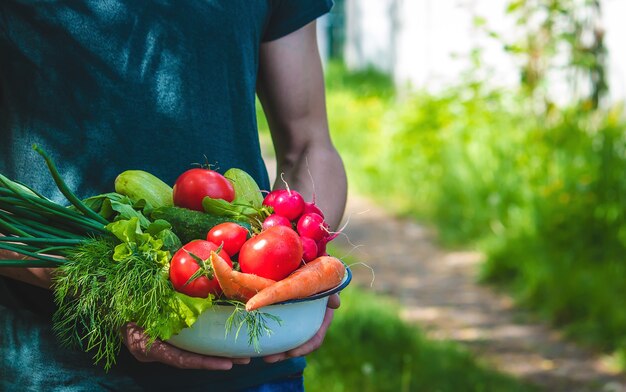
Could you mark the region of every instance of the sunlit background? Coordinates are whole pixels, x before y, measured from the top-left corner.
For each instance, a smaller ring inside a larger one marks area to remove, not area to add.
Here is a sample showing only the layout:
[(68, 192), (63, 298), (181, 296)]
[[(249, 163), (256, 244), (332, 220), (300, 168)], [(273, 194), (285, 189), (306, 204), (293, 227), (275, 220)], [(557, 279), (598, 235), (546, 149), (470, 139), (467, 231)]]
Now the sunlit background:
[(626, 96), (626, 0), (336, 0), (333, 12), (318, 22), (318, 39), (326, 73), (328, 113), (333, 139), (349, 171), (350, 195), (343, 234), (331, 250), (352, 265), (356, 280), (342, 296), (343, 302), (324, 346), (310, 358), (306, 381), (310, 391), (625, 391), (626, 339), (626, 122), (623, 109)]

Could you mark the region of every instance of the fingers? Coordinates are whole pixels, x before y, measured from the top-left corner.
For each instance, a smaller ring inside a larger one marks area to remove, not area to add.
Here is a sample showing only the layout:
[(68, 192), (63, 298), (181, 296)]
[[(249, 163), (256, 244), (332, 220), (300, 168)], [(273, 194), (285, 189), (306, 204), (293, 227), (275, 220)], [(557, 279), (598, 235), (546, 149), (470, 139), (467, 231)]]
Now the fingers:
[(204, 356), (184, 351), (161, 341), (156, 341), (145, 355), (148, 358), (152, 361), (160, 362), (168, 365), (182, 369), (197, 369), (220, 370), (231, 370), (233, 363), (231, 359)]
[(234, 364), (246, 364), (250, 362), (250, 358), (239, 358), (235, 359), (207, 356), (185, 351), (157, 339), (148, 349), (147, 347), (148, 337), (144, 334), (143, 329), (133, 323), (129, 323), (123, 332), (124, 341), (130, 352), (139, 362), (158, 362), (181, 369), (230, 370)]
[(245, 358), (232, 358), (233, 365), (234, 364), (241, 365), (245, 365), (250, 363), (251, 362), (251, 358), (247, 357)]
[(337, 293), (330, 296), (327, 305), (329, 308), (336, 309), (340, 307), (340, 300), (339, 293), (338, 295)]
[(265, 362), (272, 363), (278, 362), (287, 359), (306, 355), (314, 351), (320, 347), (323, 342), (326, 332), (332, 321), (334, 313), (334, 309), (327, 307), (323, 321), (317, 333), (308, 341), (298, 347), (283, 353), (280, 353), (264, 357)]

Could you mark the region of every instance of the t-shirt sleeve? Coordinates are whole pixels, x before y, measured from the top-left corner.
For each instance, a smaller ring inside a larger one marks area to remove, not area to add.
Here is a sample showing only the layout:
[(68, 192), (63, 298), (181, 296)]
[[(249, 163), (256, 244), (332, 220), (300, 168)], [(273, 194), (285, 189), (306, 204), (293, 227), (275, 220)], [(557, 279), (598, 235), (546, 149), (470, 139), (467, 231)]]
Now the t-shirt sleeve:
[(328, 12), (333, 7), (333, 0), (270, 0), (271, 9), (270, 14), (263, 37), (262, 41), (270, 41), (275, 40), (295, 31)]

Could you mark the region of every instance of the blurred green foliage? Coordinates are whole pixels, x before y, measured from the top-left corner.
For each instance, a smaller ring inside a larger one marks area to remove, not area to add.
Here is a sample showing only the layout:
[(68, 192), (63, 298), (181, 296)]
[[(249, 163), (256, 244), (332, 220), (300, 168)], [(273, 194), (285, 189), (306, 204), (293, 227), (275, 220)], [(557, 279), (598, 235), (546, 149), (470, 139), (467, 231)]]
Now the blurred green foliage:
[(342, 304), (325, 339), (324, 345), (317, 351), (309, 356), (305, 379), (306, 391), (333, 392), (370, 391), (385, 392), (422, 391), (426, 392), (469, 391), (511, 392), (535, 390), (509, 377), (500, 374), (477, 362), (472, 355), (452, 343), (427, 340), (418, 330), (403, 322), (398, 315), (398, 305), (390, 300), (349, 286), (342, 294)]
[[(333, 139), (346, 162), (351, 186), (374, 197), (389, 209), (435, 223), (442, 239), (447, 245), (472, 244), (480, 247), (489, 254), (483, 273), (484, 280), (501, 284), (514, 293), (521, 304), (531, 307), (578, 338), (603, 349), (626, 351), (626, 308), (622, 305), (626, 294), (626, 140), (626, 123), (620, 109), (594, 110), (586, 103), (566, 108), (551, 107), (537, 114), (527, 96), (520, 92), (488, 89), (479, 81), (468, 78), (456, 86), (436, 95), (418, 91), (405, 99), (397, 99), (382, 75), (351, 74), (335, 64), (327, 68), (328, 109)], [(383, 94), (374, 93), (381, 85)]]

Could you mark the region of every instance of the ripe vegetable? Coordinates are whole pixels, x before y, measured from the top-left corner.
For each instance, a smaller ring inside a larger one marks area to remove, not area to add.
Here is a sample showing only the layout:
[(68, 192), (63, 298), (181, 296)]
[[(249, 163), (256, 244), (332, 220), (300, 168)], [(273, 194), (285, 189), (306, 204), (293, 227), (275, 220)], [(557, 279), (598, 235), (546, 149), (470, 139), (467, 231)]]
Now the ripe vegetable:
[(319, 215), (323, 218), (325, 218), (324, 214), (323, 213), (319, 207), (313, 202), (308, 202), (304, 201), (304, 207), (303, 214), (311, 213), (315, 213)]
[(317, 257), (326, 256), (328, 255), (326, 251), (330, 236), (322, 239), (316, 243), (317, 247)]
[(242, 247), (239, 253), (238, 259), (242, 272), (254, 274), (263, 277), (275, 280), (279, 280), (284, 278), (297, 269), (301, 262), (303, 253), (302, 243), (297, 233), (292, 229), (282, 226), (275, 226), (264, 231), (248, 240)]
[(262, 205), (267, 206), (272, 206), (273, 208), (273, 204), (275, 200), (277, 194), (274, 190), (273, 192), (269, 192), (265, 197), (262, 203)]
[(290, 220), (296, 220), (302, 213), (304, 209), (304, 199), (298, 192), (286, 189), (281, 189), (270, 192), (266, 197), (263, 204), (269, 206), (273, 207), (275, 213)]
[(230, 256), (237, 254), (245, 242), (248, 236), (248, 230), (244, 227), (236, 223), (230, 222), (224, 222), (213, 227), (207, 234), (207, 241), (213, 242), (215, 244), (223, 246), (223, 250)]
[(224, 173), (224, 177), (231, 181), (233, 185), (235, 193), (235, 199), (240, 202), (249, 204), (256, 208), (260, 208), (263, 201), (263, 197), (259, 187), (255, 180), (246, 172), (237, 168), (231, 168)]
[[(171, 260), (170, 265), (169, 277), (175, 290), (192, 297), (207, 298), (209, 294), (220, 295), (222, 291), (218, 281), (214, 276), (212, 269), (207, 263), (212, 251), (216, 251), (219, 247), (215, 244), (211, 242), (202, 240), (196, 240), (188, 243), (175, 253)], [(220, 250), (219, 254), (228, 264), (232, 266), (232, 262), (226, 252)]]
[(318, 257), (318, 247), (316, 243), (313, 239), (306, 237), (301, 237), (301, 241), (303, 246), (303, 261), (308, 262)]
[(143, 199), (155, 208), (163, 206), (173, 206), (172, 196), (173, 192), (172, 188), (160, 179), (150, 173), (140, 170), (127, 170), (118, 175), (115, 180), (114, 185), (116, 192), (129, 197), (131, 200), (136, 201)]
[(292, 228), (291, 222), (286, 218), (282, 216), (275, 214), (271, 214), (263, 221), (262, 225), (262, 229), (265, 230), (269, 229), (270, 227), (279, 226), (284, 226), (290, 228)]
[(231, 182), (219, 173), (209, 169), (199, 168), (195, 168), (186, 171), (179, 176), (175, 183), (173, 190), (173, 201), (175, 206), (186, 208), (199, 211), (203, 211), (202, 201), (204, 197), (210, 197), (216, 199), (222, 199), (232, 203), (235, 197), (235, 191)]
[(212, 252), (210, 258), (212, 268), (225, 296), (231, 299), (237, 299), (246, 301), (257, 293), (275, 282), (274, 280), (268, 279), (252, 274), (241, 273), (232, 269), (225, 260), (216, 253)]
[(251, 311), (266, 306), (280, 302), (295, 299), (304, 298), (337, 286), (343, 279), (345, 272), (345, 265), (339, 259), (329, 256), (325, 256), (317, 258), (301, 267), (289, 276), (262, 290), (246, 303), (246, 310)]
[(311, 238), (315, 241), (319, 241), (323, 239), (328, 233), (328, 226), (325, 221), (323, 217), (315, 213), (308, 213), (301, 216), (297, 223), (297, 231), (300, 236), (305, 237)]

